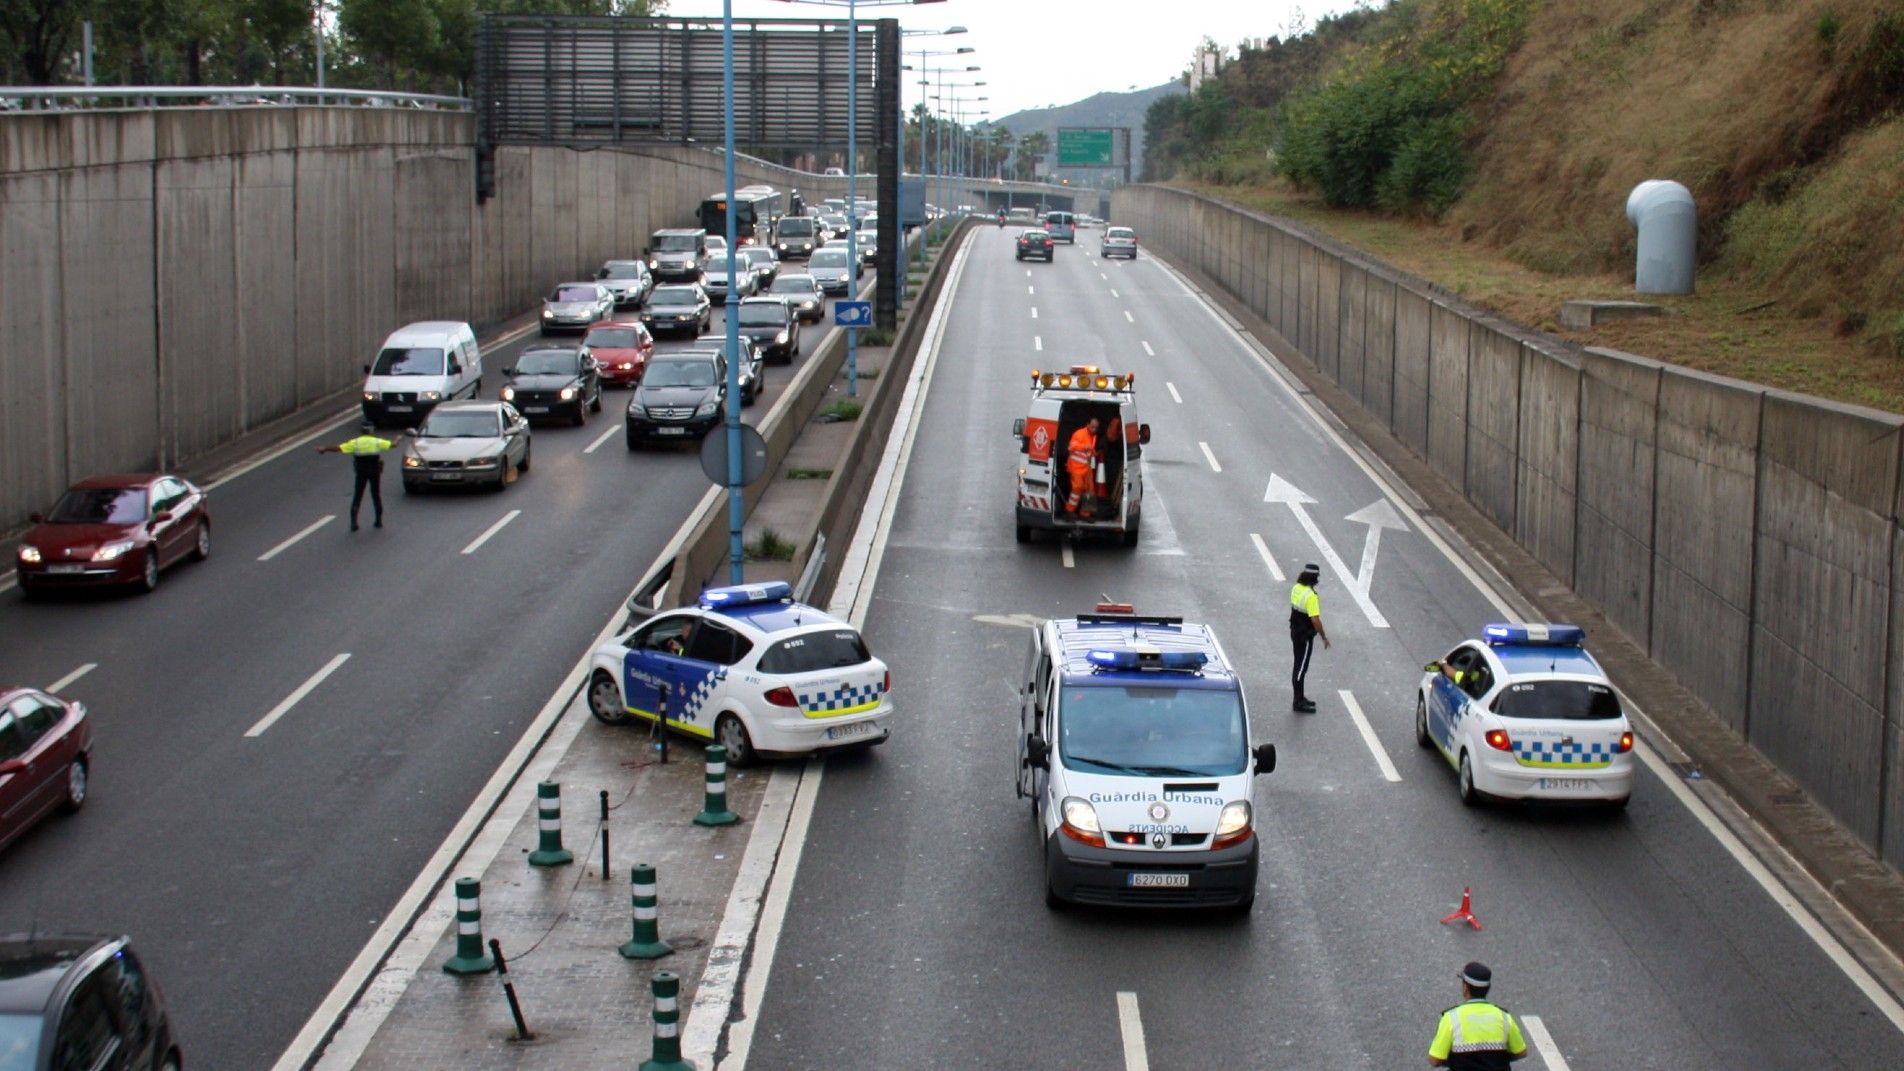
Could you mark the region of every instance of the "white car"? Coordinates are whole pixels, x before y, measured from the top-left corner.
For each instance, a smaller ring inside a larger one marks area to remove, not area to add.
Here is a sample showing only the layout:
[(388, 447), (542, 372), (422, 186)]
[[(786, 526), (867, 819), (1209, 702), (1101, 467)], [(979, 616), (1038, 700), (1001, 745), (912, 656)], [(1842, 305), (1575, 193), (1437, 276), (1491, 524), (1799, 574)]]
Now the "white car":
[(1634, 734), (1617, 695), (1600, 666), (1583, 647), (1584, 629), (1558, 624), (1488, 624), (1479, 638), (1463, 642), (1440, 661), (1429, 663), (1418, 688), (1416, 734), (1420, 747), (1437, 749), (1456, 771), (1461, 800), (1470, 806), (1493, 798), (1601, 803), (1617, 809), (1628, 804), (1634, 781)]
[[(726, 746), (728, 762), (744, 766), (762, 755), (788, 755), (883, 744), (890, 734), (892, 680), (885, 664), (870, 655), (856, 629), (818, 609), (794, 602), (787, 582), (705, 589), (694, 606), (658, 613), (594, 652), (588, 691), (590, 710), (605, 724), (642, 719)], [(634, 614), (646, 610), (631, 603)]]

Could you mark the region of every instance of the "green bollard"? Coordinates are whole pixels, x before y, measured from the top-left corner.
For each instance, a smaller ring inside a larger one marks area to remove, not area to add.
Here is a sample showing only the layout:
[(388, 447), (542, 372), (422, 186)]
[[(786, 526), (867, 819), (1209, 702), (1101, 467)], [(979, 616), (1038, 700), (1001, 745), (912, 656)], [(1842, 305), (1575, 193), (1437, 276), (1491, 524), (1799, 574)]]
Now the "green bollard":
[(495, 969), (495, 962), (486, 950), (481, 928), (480, 883), (474, 878), (458, 878), (455, 883), (456, 901), (457, 953), (442, 965), (444, 972), (461, 975), (486, 973)]
[(693, 823), (704, 826), (722, 826), (737, 823), (740, 817), (728, 809), (726, 798), (726, 749), (720, 745), (711, 745), (705, 748), (705, 787), (704, 810), (693, 819)]
[(652, 980), (654, 1033), (651, 1058), (639, 1064), (638, 1071), (693, 1071), (692, 1063), (681, 1058), (679, 1034), (679, 977), (672, 972), (664, 970), (656, 973)]
[(670, 954), (674, 951), (671, 945), (660, 939), (658, 931), (658, 901), (655, 868), (646, 863), (635, 865), (632, 870), (633, 935), (631, 940), (619, 947), (620, 955), (630, 959), (656, 959)]
[(563, 848), (561, 834), (560, 786), (552, 782), (545, 781), (538, 784), (537, 793), (539, 836), (539, 848), (528, 856), (528, 863), (533, 866), (549, 866), (566, 865), (573, 861), (573, 854)]

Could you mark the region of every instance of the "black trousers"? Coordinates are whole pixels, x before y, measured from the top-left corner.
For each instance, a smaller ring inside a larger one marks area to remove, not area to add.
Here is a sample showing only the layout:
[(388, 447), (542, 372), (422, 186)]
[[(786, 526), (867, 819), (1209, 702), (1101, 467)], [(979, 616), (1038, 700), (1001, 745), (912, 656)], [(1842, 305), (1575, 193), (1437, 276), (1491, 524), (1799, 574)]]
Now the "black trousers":
[(383, 513), (383, 506), (380, 483), (382, 466), (380, 462), (375, 466), (356, 466), (350, 516), (352, 526), (356, 527), (360, 506), (367, 488), (374, 507), (375, 519), (380, 523)]
[(1304, 687), (1316, 635), (1313, 631), (1301, 632), (1291, 632), (1293, 655), (1292, 682), (1295, 700), (1305, 699)]

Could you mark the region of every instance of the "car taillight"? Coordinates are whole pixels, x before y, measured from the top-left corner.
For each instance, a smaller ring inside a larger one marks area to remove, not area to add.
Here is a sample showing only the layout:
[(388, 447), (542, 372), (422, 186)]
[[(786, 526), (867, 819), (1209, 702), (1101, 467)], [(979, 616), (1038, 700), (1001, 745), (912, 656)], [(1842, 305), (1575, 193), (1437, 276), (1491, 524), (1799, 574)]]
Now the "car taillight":
[(764, 695), (764, 699), (769, 703), (776, 706), (791, 708), (797, 708), (799, 704), (794, 694), (789, 687), (783, 686), (768, 690)]
[(890, 670), (886, 670), (882, 686), (882, 693), (888, 693), (891, 691), (891, 677)]
[(1495, 729), (1488, 731), (1485, 735), (1485, 740), (1488, 745), (1496, 750), (1505, 751), (1511, 751), (1511, 741), (1505, 730)]
[(1630, 731), (1626, 731), (1621, 734), (1617, 748), (1618, 752), (1625, 753), (1632, 750), (1634, 743), (1634, 734)]

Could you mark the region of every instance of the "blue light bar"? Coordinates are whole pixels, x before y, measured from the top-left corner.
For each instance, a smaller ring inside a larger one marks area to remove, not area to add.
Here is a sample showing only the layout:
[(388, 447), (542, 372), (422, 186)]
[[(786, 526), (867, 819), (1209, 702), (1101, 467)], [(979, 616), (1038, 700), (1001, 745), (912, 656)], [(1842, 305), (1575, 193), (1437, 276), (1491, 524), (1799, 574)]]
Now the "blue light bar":
[(1573, 625), (1527, 623), (1523, 624), (1503, 623), (1493, 623), (1485, 626), (1483, 632), (1484, 637), (1489, 646), (1514, 645), (1555, 646), (1582, 646), (1585, 638), (1584, 629)]
[(1139, 662), (1137, 652), (1129, 650), (1091, 649), (1087, 654), (1087, 661), (1095, 666), (1112, 669), (1137, 669)]
[(1086, 660), (1093, 666), (1104, 669), (1155, 671), (1164, 670), (1191, 672), (1199, 671), (1208, 661), (1207, 655), (1200, 651), (1175, 651), (1163, 652), (1152, 648), (1130, 649), (1094, 648), (1087, 651)]
[(783, 580), (769, 583), (710, 588), (703, 591), (700, 597), (700, 605), (706, 609), (722, 609), (754, 604), (777, 602), (791, 598), (792, 592), (791, 585)]

